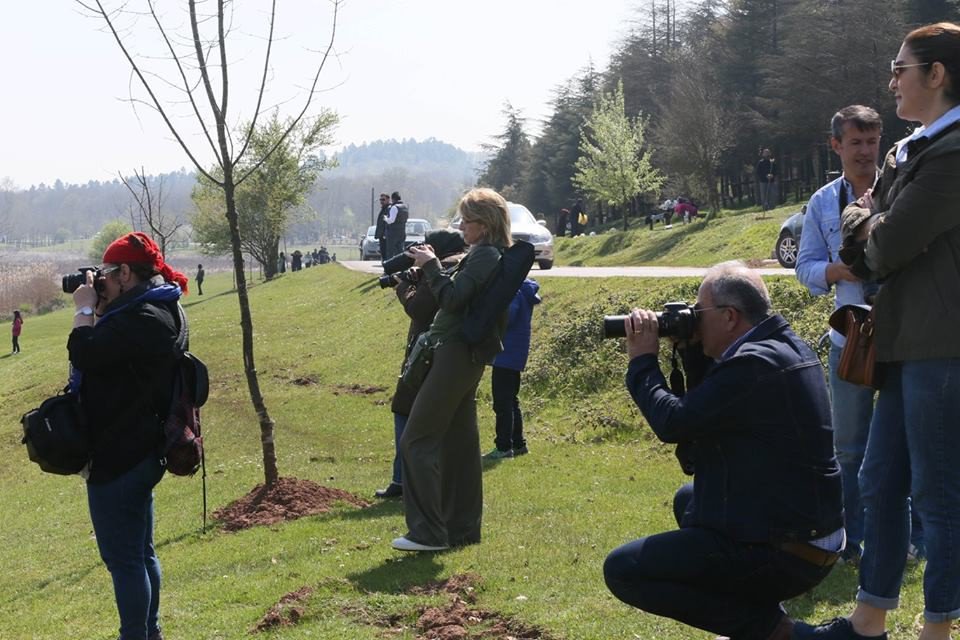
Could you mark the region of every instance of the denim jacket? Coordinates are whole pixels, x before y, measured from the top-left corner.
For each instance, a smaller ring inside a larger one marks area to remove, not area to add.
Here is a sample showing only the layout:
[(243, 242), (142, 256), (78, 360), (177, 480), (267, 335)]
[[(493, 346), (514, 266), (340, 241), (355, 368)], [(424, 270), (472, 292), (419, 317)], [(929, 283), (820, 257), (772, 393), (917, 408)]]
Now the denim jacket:
[(638, 356), (630, 362), (626, 378), (627, 389), (660, 440), (670, 443), (692, 443), (694, 466), (694, 496), (680, 526), (711, 528), (744, 542), (806, 541), (822, 537), (844, 526), (839, 467), (834, 455), (829, 400), (822, 366), (814, 353), (794, 334), (782, 317), (774, 314), (758, 324), (732, 354), (712, 366), (700, 384), (681, 398), (671, 393), (654, 354)]

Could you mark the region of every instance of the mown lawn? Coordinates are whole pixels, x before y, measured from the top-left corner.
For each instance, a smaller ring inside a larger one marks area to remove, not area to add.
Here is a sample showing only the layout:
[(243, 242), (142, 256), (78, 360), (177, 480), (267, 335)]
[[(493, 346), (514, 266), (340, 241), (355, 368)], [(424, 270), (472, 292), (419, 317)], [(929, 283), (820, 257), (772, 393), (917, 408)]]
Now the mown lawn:
[[(388, 541), (405, 532), (400, 503), (386, 502), (361, 510), (344, 507), (326, 515), (229, 534), (215, 528), (201, 532), (201, 480), (167, 477), (156, 490), (156, 537), (164, 570), (163, 625), (168, 640), (243, 639), (282, 595), (310, 586), (299, 623), (256, 635), (271, 638), (370, 639), (419, 637), (415, 624), (422, 607), (449, 602), (451, 596), (411, 593), (410, 588), (465, 573), (478, 575), (473, 607), (505, 616), (556, 639), (706, 639), (714, 636), (631, 610), (606, 591), (600, 570), (607, 551), (628, 540), (671, 527), (671, 498), (683, 479), (669, 448), (654, 441), (621, 386), (626, 361), (618, 342), (599, 340), (599, 317), (637, 304), (658, 307), (665, 301), (692, 297), (696, 282), (618, 279), (585, 281), (553, 278), (542, 281), (544, 302), (535, 313), (534, 350), (522, 395), (531, 454), (486, 468), (483, 543), (444, 554), (411, 556), (391, 550)], [(387, 481), (393, 446), (389, 401), (407, 325), (391, 293), (372, 286), (372, 278), (332, 265), (301, 271), (252, 288), (258, 371), (268, 407), (276, 422), (281, 473), (367, 496)], [(113, 640), (117, 626), (109, 577), (97, 558), (80, 478), (47, 476), (28, 461), (19, 440), (19, 416), (61, 386), (66, 376), (65, 344), (73, 313), (67, 310), (26, 320), (20, 356), (0, 358), (0, 513), (0, 640)], [(261, 481), (258, 425), (248, 400), (242, 369), (236, 301), (227, 274), (216, 274), (205, 282), (205, 294), (184, 299), (191, 322), (192, 349), (208, 362), (211, 372), (211, 399), (204, 412), (210, 510), (241, 497)], [(841, 566), (812, 594), (787, 605), (797, 617), (820, 619), (848, 611), (856, 586), (856, 571)], [(824, 326), (829, 300), (812, 300), (791, 278), (770, 281), (775, 299), (805, 338), (814, 341)], [(921, 609), (920, 572), (914, 567), (907, 576), (903, 608), (892, 617), (893, 638), (915, 637), (915, 616)], [(483, 449), (492, 447), (493, 427), (488, 378), (483, 379), (479, 396)], [(353, 383), (382, 388), (366, 395), (343, 391)]]
[(770, 258), (783, 221), (801, 208), (792, 204), (775, 209), (760, 218), (755, 210), (739, 211), (722, 211), (720, 216), (708, 222), (701, 218), (687, 225), (677, 221), (668, 229), (658, 222), (652, 231), (642, 224), (642, 220), (631, 220), (631, 228), (626, 232), (618, 229), (583, 237), (556, 239), (557, 264), (572, 266), (615, 266), (638, 265), (681, 266), (708, 266), (724, 260), (741, 259), (752, 263)]

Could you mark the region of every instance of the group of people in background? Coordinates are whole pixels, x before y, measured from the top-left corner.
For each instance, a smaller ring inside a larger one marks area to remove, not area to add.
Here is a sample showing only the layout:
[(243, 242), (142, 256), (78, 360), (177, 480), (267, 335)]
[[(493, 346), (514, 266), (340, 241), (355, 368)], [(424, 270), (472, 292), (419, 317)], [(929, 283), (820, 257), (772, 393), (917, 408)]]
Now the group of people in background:
[[(326, 264), (332, 262), (336, 262), (336, 254), (330, 254), (324, 245), (319, 248), (312, 251), (302, 252), (298, 249), (293, 251), (290, 255), (290, 265), (291, 271), (295, 272), (315, 265)], [(277, 266), (277, 273), (285, 273), (287, 268), (287, 257), (283, 251), (278, 253)]]
[(406, 223), (409, 217), (409, 211), (399, 192), (395, 191), (390, 195), (382, 192), (379, 197), (380, 210), (377, 216), (374, 236), (379, 242), (381, 259), (386, 260), (404, 251), (404, 246), (406, 238)]

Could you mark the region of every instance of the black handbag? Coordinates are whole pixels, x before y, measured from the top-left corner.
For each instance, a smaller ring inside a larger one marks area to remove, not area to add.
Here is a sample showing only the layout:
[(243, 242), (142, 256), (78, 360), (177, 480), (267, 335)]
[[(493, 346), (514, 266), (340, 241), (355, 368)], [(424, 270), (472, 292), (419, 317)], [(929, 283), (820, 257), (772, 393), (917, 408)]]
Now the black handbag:
[(91, 453), (91, 434), (77, 395), (69, 392), (45, 399), (39, 407), (24, 414), (21, 419), (23, 431), (22, 444), (26, 445), (29, 459), (39, 465), (44, 472), (62, 475), (72, 475), (80, 472), (89, 462)]
[(414, 390), (419, 390), (428, 373), (432, 363), (435, 350), (439, 344), (435, 342), (428, 331), (418, 334), (414, 340), (408, 356), (405, 362), (401, 375), (403, 382)]

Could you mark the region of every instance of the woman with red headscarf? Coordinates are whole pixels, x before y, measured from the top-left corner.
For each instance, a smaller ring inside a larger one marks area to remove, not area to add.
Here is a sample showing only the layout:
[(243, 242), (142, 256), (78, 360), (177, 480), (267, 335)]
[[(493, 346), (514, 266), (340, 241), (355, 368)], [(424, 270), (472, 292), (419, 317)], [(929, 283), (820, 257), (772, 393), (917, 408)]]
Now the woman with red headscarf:
[(177, 349), (187, 347), (187, 324), (178, 300), (187, 287), (187, 277), (167, 266), (156, 244), (148, 235), (135, 231), (115, 240), (105, 251), (99, 275), (87, 272), (87, 281), (73, 293), (76, 311), (67, 346), (72, 367), (71, 385), (78, 394), (92, 431), (92, 455), (86, 472), (89, 509), (100, 554), (112, 578), (120, 623), (120, 640), (162, 640), (158, 617), (161, 572), (153, 543), (153, 489), (164, 473), (162, 422), (170, 408)]

